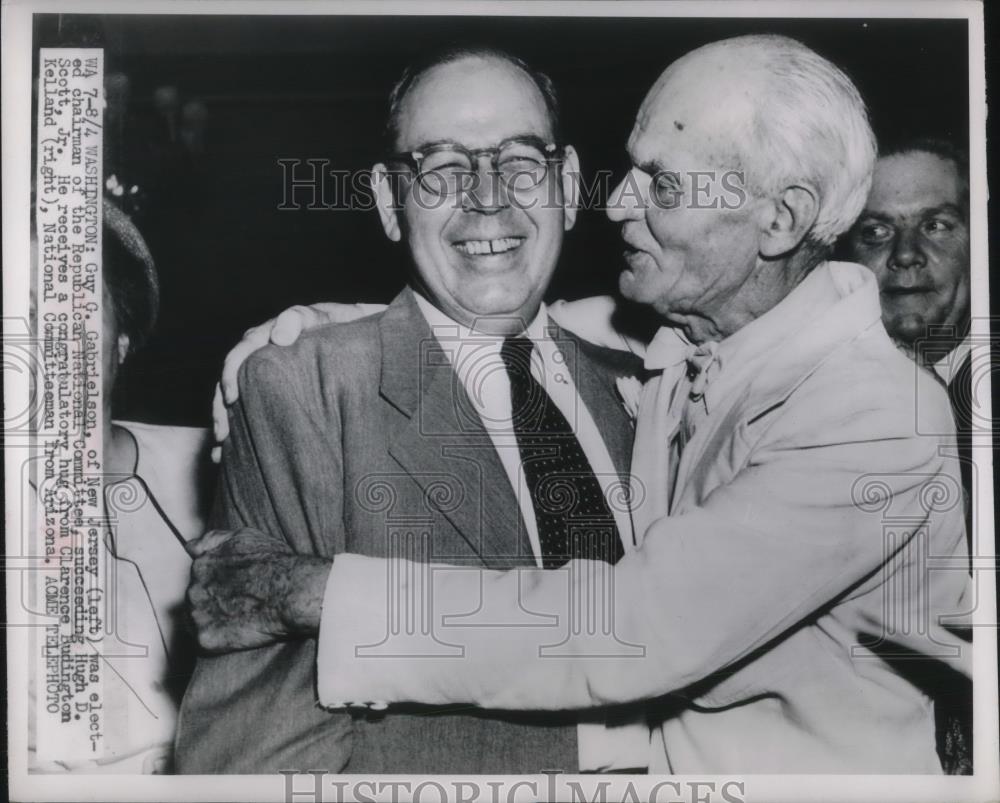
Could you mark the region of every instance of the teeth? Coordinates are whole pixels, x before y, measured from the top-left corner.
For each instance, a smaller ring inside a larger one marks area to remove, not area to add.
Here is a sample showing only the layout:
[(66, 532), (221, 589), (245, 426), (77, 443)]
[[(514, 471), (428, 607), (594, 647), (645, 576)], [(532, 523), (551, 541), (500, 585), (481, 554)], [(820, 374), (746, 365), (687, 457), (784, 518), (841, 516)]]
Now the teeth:
[(518, 247), (521, 243), (521, 238), (508, 237), (492, 240), (468, 241), (454, 244), (456, 248), (464, 253), (472, 255), (489, 254), (498, 254), (506, 252)]

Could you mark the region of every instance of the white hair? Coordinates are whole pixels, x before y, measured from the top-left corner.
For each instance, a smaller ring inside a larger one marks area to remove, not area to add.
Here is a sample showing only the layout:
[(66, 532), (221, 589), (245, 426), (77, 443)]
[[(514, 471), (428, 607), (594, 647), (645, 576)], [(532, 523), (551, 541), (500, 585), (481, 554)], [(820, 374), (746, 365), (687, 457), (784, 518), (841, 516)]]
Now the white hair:
[(704, 49), (719, 47), (746, 57), (743, 68), (760, 74), (764, 84), (754, 98), (754, 110), (743, 131), (734, 132), (737, 147), (749, 157), (743, 160), (749, 186), (768, 196), (798, 181), (806, 180), (820, 193), (818, 216), (806, 240), (825, 250), (851, 226), (862, 210), (869, 193), (877, 148), (864, 102), (850, 78), (834, 64), (796, 40), (778, 35), (749, 35), (713, 43)]

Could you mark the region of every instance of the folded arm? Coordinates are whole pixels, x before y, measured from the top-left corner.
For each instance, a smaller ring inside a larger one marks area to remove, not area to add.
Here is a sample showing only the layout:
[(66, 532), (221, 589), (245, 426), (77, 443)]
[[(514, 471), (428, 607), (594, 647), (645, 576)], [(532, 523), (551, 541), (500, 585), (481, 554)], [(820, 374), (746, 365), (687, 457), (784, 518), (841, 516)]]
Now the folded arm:
[[(614, 567), (575, 561), (564, 570), (537, 572), (469, 572), (441, 566), (429, 573), (358, 556), (340, 556), (330, 573), (320, 637), (319, 682), (320, 702), (355, 701), (470, 703), (494, 708), (563, 709), (623, 703), (675, 692), (723, 670), (794, 628), (882, 570), (888, 560), (881, 516), (858, 503), (856, 482), (863, 476), (877, 473), (896, 504), (914, 512), (927, 479), (944, 472), (933, 439), (872, 437), (869, 432), (895, 432), (898, 422), (883, 421), (886, 413), (843, 410), (844, 418), (816, 428), (804, 442), (775, 431), (733, 481), (716, 489), (699, 508), (655, 522), (640, 547)], [(433, 607), (434, 641), (453, 646), (452, 654), (439, 658), (366, 658), (365, 646), (380, 643), (390, 631), (390, 605), (411, 600)], [(594, 629), (579, 626), (588, 610), (607, 611), (604, 624), (620, 647), (605, 639), (595, 651)], [(948, 512), (934, 526), (950, 528), (961, 538), (961, 524)]]

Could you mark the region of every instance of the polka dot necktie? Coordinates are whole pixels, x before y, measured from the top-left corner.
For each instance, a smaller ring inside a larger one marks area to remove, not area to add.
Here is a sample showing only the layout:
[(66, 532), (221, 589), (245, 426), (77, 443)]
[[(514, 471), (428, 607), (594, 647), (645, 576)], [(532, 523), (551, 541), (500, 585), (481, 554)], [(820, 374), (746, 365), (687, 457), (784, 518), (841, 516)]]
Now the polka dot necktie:
[(527, 337), (506, 338), (500, 353), (510, 381), (512, 421), (527, 485), (535, 513), (543, 567), (556, 568), (575, 558), (605, 561), (614, 564), (623, 556), (623, 549), (618, 530), (600, 484), (569, 422), (545, 390), (531, 374), (530, 363), (534, 344)]

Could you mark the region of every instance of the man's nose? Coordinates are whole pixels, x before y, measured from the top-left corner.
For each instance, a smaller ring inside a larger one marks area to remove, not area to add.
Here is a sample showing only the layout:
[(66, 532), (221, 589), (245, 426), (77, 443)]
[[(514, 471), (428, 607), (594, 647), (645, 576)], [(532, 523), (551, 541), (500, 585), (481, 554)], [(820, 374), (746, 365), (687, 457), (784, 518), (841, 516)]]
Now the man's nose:
[(474, 171), (469, 174), (470, 187), (463, 193), (464, 197), (463, 208), (467, 211), (472, 211), (484, 214), (494, 214), (510, 206), (508, 189), (499, 173), (489, 164), (480, 164)]
[(610, 220), (616, 223), (643, 218), (646, 202), (640, 189), (641, 185), (637, 178), (635, 171), (631, 169), (611, 193), (607, 203), (606, 212)]
[(921, 245), (919, 232), (911, 227), (900, 231), (895, 240), (888, 261), (889, 269), (903, 270), (915, 267), (922, 267), (927, 260)]

